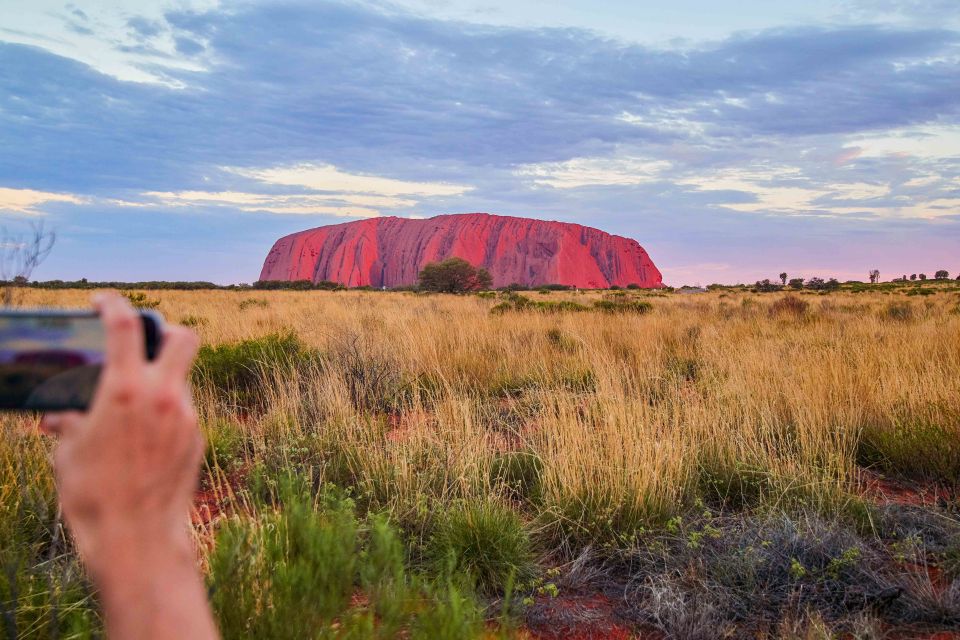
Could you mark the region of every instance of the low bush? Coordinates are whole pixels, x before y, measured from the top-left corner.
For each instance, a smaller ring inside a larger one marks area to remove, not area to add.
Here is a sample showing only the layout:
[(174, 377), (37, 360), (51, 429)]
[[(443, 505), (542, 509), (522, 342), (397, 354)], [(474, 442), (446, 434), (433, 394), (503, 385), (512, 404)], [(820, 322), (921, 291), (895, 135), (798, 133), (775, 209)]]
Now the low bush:
[(4, 419), (0, 424), (0, 627), (8, 638), (95, 637), (101, 621), (94, 599), (74, 549), (59, 517), (55, 501), (53, 479), (49, 467), (47, 450), (37, 433), (24, 433)]
[(207, 319), (201, 316), (189, 314), (181, 317), (178, 322), (184, 326), (192, 328), (198, 328), (207, 324)]
[(208, 424), (204, 425), (204, 429), (207, 441), (207, 447), (205, 453), (207, 467), (211, 469), (216, 468), (227, 470), (240, 463), (248, 452), (247, 445), (241, 426), (235, 423), (222, 419), (218, 419)]
[(254, 519), (234, 519), (221, 528), (210, 562), (209, 580), (213, 606), (223, 638), (365, 638), (369, 637), (454, 638), (479, 638), (483, 632), (482, 611), (470, 592), (446, 571), (433, 577), (410, 574), (405, 563), (406, 550), (395, 528), (382, 515), (361, 523), (356, 517), (354, 503), (335, 487), (322, 487), (317, 497), (304, 479), (288, 476), (280, 480), (277, 491), (279, 508)]
[(356, 410), (374, 413), (382, 413), (399, 409), (413, 391), (412, 385), (405, 380), (400, 366), (388, 352), (372, 348), (368, 341), (358, 334), (345, 334), (334, 341), (325, 359), (325, 366), (332, 374), (341, 378), (348, 390)]
[(234, 405), (246, 408), (253, 408), (262, 404), (264, 374), (271, 370), (302, 366), (316, 360), (316, 353), (306, 347), (296, 335), (291, 332), (282, 334), (277, 333), (232, 343), (226, 343), (214, 346), (204, 344), (200, 349), (194, 366), (194, 376), (200, 383), (209, 385), (220, 399)]
[(606, 313), (626, 313), (645, 314), (651, 312), (653, 308), (652, 304), (646, 301), (631, 299), (608, 299), (594, 302), (593, 308)]
[(266, 308), (269, 304), (267, 300), (258, 298), (247, 298), (240, 301), (238, 305), (238, 309), (242, 311), (251, 308)]
[(587, 306), (574, 301), (567, 300), (555, 301), (535, 301), (525, 296), (511, 292), (507, 294), (505, 301), (496, 305), (491, 309), (491, 313), (498, 314), (514, 311), (564, 312), (577, 312), (590, 310)]
[(857, 462), (864, 466), (876, 468), (899, 476), (921, 480), (931, 480), (953, 484), (960, 483), (960, 429), (955, 421), (941, 423), (921, 416), (895, 418), (890, 424), (866, 426), (861, 432), (856, 451)]
[(573, 353), (576, 349), (578, 344), (576, 340), (568, 335), (558, 328), (552, 328), (547, 331), (546, 336), (550, 344), (562, 352)]
[(158, 299), (149, 299), (146, 294), (142, 292), (129, 291), (121, 293), (130, 303), (133, 307), (140, 309), (156, 309), (162, 302)]

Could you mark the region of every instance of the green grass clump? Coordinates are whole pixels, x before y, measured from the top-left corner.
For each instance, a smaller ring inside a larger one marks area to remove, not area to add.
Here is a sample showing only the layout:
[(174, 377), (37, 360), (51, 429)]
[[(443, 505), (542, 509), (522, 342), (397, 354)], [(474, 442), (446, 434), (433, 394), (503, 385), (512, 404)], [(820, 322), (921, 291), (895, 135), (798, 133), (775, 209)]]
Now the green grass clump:
[(205, 326), (207, 323), (207, 319), (201, 316), (190, 314), (180, 317), (179, 323), (184, 326), (194, 328)]
[(482, 502), (466, 503), (453, 506), (440, 516), (428, 546), (428, 554), (436, 570), (441, 571), (446, 567), (455, 572), (462, 572), (471, 577), (482, 592), (490, 594), (498, 592), (512, 579), (524, 579), (533, 573), (533, 555), (531, 539), (527, 528), (516, 512), (504, 504), (491, 500)]
[(5, 419), (0, 423), (0, 626), (9, 638), (46, 637), (88, 638), (97, 636), (101, 624), (92, 594), (66, 532), (57, 514), (53, 481), (44, 444), (36, 433), (24, 433)]
[(142, 292), (124, 292), (122, 294), (129, 302), (134, 307), (140, 309), (156, 309), (162, 302), (158, 299), (149, 299), (146, 294)]
[(511, 292), (506, 295), (506, 300), (496, 305), (491, 309), (491, 313), (498, 314), (514, 311), (562, 312), (579, 312), (591, 309), (585, 305), (571, 300), (551, 301), (536, 300), (536, 301), (516, 293)]
[(304, 488), (289, 484), (283, 488), (284, 500), (282, 513), (266, 515), (256, 522), (233, 521), (223, 528), (217, 538), (217, 547), (210, 561), (213, 606), (219, 618), (221, 631), (225, 638), (258, 637), (281, 638), (322, 637), (328, 631), (335, 616), (346, 609), (353, 591), (357, 560), (357, 524), (350, 501), (334, 496), (324, 496), (322, 509), (317, 509)]
[(531, 502), (536, 502), (541, 494), (541, 475), (543, 468), (543, 461), (532, 451), (509, 451), (494, 457), (491, 468), (491, 482), (496, 486), (502, 487), (508, 491), (511, 496)]
[(202, 346), (196, 359), (194, 371), (195, 378), (213, 388), (218, 397), (232, 404), (249, 408), (262, 402), (262, 388), (264, 384), (264, 373), (271, 370), (295, 367), (309, 362), (314, 354), (291, 332), (283, 334), (276, 333), (237, 342)]
[(608, 299), (595, 301), (592, 308), (607, 313), (628, 313), (645, 314), (653, 310), (653, 305), (646, 301), (621, 298), (619, 299)]
[(954, 484), (960, 481), (960, 433), (957, 427), (920, 419), (911, 420), (899, 419), (888, 425), (877, 425), (863, 428), (856, 451), (857, 462), (864, 466), (877, 468), (888, 473), (919, 480), (930, 480)]
[(242, 311), (251, 308), (267, 308), (269, 304), (267, 300), (260, 298), (249, 298), (239, 301), (238, 308)]
[(390, 638), (403, 635), (413, 638), (476, 638), (483, 633), (482, 610), (469, 589), (464, 587), (447, 571), (433, 577), (411, 573), (406, 566), (406, 549), (398, 533), (385, 516), (375, 516), (363, 523), (357, 519), (354, 502), (334, 487), (325, 487), (314, 497), (308, 482), (289, 475), (280, 480), (275, 496), (277, 509), (254, 519), (235, 519), (221, 529), (209, 566), (212, 603), (224, 638)]

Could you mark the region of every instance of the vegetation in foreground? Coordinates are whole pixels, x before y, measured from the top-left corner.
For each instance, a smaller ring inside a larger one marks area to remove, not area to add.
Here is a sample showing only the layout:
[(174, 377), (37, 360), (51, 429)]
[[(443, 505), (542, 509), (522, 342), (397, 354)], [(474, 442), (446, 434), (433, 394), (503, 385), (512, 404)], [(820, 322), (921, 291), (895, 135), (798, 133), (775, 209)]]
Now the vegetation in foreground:
[[(756, 294), (741, 288), (691, 295), (644, 291), (493, 293), (459, 296), (372, 292), (154, 291), (137, 299), (198, 330), (205, 344), (195, 370), (196, 396), (210, 445), (193, 527), (225, 637), (570, 637), (625, 637), (644, 632), (672, 638), (759, 637), (915, 637), (960, 625), (960, 293), (952, 281), (921, 285), (885, 286)], [(96, 603), (56, 513), (47, 443), (33, 432), (31, 419), (4, 417), (0, 432), (0, 623), (10, 637), (90, 637), (101, 629)], [(86, 305), (87, 291), (23, 290), (23, 305)]]

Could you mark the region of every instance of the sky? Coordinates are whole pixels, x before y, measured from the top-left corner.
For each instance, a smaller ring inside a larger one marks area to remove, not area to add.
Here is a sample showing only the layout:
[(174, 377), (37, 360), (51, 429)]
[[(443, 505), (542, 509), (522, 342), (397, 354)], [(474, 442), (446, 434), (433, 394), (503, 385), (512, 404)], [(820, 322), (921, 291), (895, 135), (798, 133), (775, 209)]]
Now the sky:
[(779, 275), (866, 280), (874, 267), (887, 279), (910, 273), (960, 272), (960, 3), (956, 0), (775, 0), (637, 2), (629, 0), (424, 0), (294, 1), (0, 0), (0, 221), (8, 247), (38, 222), (57, 233), (56, 245), (33, 279), (254, 281), (273, 241), (295, 231), (374, 216), (418, 217), (476, 211), (579, 223), (639, 240), (672, 285), (747, 282)]

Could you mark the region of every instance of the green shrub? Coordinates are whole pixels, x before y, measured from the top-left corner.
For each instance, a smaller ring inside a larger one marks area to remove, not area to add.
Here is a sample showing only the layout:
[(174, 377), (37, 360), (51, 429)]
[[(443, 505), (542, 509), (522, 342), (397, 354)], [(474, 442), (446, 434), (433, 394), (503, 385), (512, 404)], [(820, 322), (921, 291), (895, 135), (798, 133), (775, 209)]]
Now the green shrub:
[(898, 418), (892, 424), (869, 426), (863, 429), (858, 442), (856, 453), (857, 462), (864, 466), (875, 467), (887, 472), (910, 478), (955, 483), (960, 482), (960, 428), (946, 424), (939, 424), (919, 417), (914, 419)]
[(238, 305), (239, 310), (243, 311), (249, 308), (264, 308), (268, 307), (269, 303), (266, 299), (254, 298), (247, 298), (240, 301)]
[(322, 487), (315, 498), (309, 482), (287, 474), (278, 478), (271, 489), (274, 502), (259, 518), (234, 519), (221, 528), (210, 562), (209, 580), (212, 604), (224, 639), (256, 637), (271, 638), (481, 638), (485, 632), (481, 608), (468, 587), (453, 577), (452, 565), (444, 566), (439, 576), (412, 574), (406, 564), (407, 551), (395, 527), (382, 514), (358, 522), (353, 502), (335, 487)]
[(589, 310), (589, 307), (577, 302), (568, 300), (554, 301), (535, 301), (516, 293), (508, 293), (505, 301), (498, 304), (491, 309), (491, 313), (498, 314), (514, 311), (564, 312), (577, 312)]
[(206, 461), (208, 468), (218, 467), (222, 469), (229, 469), (243, 460), (246, 452), (246, 442), (240, 425), (223, 419), (218, 419), (206, 426), (205, 431), (207, 440)]
[(596, 301), (593, 305), (594, 309), (607, 313), (628, 313), (645, 314), (653, 310), (653, 305), (646, 301), (630, 299), (607, 299)]
[(132, 306), (139, 309), (156, 309), (162, 302), (158, 299), (149, 299), (146, 294), (142, 292), (136, 292), (128, 291), (121, 294), (129, 301)]
[(502, 590), (511, 578), (524, 579), (533, 572), (533, 554), (529, 532), (517, 513), (509, 507), (491, 500), (478, 503), (465, 503), (451, 507), (439, 517), (434, 533), (430, 540), (428, 552), (435, 569), (441, 572), (448, 566), (455, 572), (464, 572), (472, 578), (483, 592), (492, 594)]
[(46, 448), (37, 433), (22, 433), (4, 420), (0, 425), (0, 628), (11, 638), (98, 637), (101, 625), (97, 608), (75, 551), (65, 533), (57, 512), (53, 481)]
[(182, 316), (179, 320), (179, 324), (187, 327), (196, 328), (207, 324), (206, 318), (199, 316), (193, 315), (187, 314), (189, 315)]
[(425, 265), (418, 276), (418, 285), (421, 290), (443, 293), (459, 293), (489, 289), (492, 283), (492, 277), (486, 269), (473, 266), (467, 261), (458, 257), (452, 257), (440, 262), (432, 262)]
[(321, 496), (320, 509), (316, 509), (304, 484), (288, 478), (282, 488), (283, 512), (269, 514), (254, 522), (235, 520), (224, 526), (217, 536), (216, 548), (210, 560), (210, 577), (213, 607), (219, 620), (221, 632), (225, 638), (286, 638), (321, 637), (330, 631), (335, 616), (346, 610), (356, 582), (357, 563), (358, 527), (351, 502), (333, 493)]
[(306, 347), (293, 332), (282, 334), (277, 333), (241, 341), (213, 346), (205, 345), (200, 348), (195, 364), (194, 373), (196, 379), (213, 387), (220, 398), (234, 404), (248, 408), (261, 404), (264, 373), (273, 370), (301, 366), (313, 360), (316, 354)]

